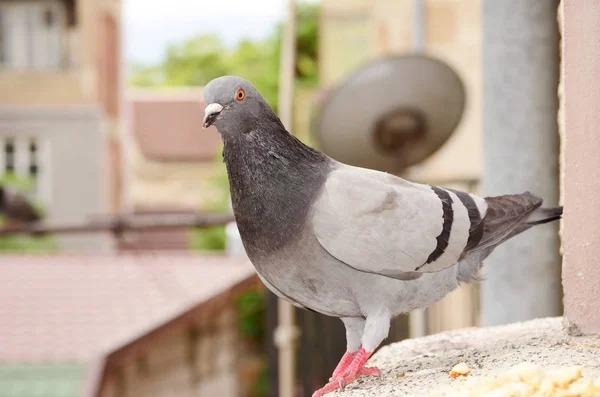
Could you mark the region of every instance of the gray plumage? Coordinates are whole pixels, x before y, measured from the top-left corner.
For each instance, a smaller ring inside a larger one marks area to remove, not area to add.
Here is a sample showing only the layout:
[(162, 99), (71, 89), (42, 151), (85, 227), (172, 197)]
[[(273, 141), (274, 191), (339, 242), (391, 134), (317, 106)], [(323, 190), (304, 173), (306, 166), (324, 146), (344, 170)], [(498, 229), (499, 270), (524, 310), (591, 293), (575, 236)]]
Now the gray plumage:
[[(224, 159), (228, 172), (234, 213), (245, 249), (265, 285), (277, 295), (297, 306), (342, 318), (347, 329), (348, 352), (356, 351), (360, 345), (371, 352), (387, 337), (390, 319), (399, 314), (430, 305), (456, 288), (459, 283), (477, 279), (483, 259), (499, 244), (534, 225), (559, 218), (563, 208), (541, 209), (542, 200), (530, 193), (484, 198), (460, 191), (410, 182), (389, 174), (342, 164), (305, 145), (287, 131), (261, 95), (250, 83), (237, 77), (228, 76), (213, 80), (205, 87), (204, 98), (208, 104), (205, 125), (214, 124), (224, 141)], [(244, 99), (238, 100), (238, 89), (244, 90)]]

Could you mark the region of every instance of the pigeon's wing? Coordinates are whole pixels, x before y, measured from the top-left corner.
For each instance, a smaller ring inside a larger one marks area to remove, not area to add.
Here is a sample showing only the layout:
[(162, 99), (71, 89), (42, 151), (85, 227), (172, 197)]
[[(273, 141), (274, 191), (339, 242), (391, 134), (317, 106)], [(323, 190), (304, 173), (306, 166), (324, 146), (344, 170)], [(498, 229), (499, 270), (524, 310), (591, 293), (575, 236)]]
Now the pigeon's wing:
[(481, 220), (488, 208), (484, 199), (473, 195), (439, 187), (412, 183), (392, 175), (356, 167), (342, 165), (330, 173), (321, 193), (315, 202), (312, 223), (315, 235), (322, 247), (339, 260), (360, 271), (375, 273), (401, 279), (417, 278), (421, 273), (438, 271), (454, 265), (468, 246), (475, 247), (481, 237)]

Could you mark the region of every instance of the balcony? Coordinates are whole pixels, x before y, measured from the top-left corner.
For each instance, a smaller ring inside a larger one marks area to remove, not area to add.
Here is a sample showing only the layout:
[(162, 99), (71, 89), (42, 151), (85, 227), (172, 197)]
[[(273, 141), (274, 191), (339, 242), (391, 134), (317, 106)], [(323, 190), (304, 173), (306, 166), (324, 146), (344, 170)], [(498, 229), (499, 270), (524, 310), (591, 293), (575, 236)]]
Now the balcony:
[(44, 71), (29, 70), (19, 71), (1, 70), (0, 75), (0, 105), (60, 105), (93, 103), (93, 98), (89, 91), (84, 74), (78, 70)]
[(92, 102), (93, 74), (82, 68), (81, 54), (83, 45), (80, 38), (82, 27), (76, 20), (75, 0), (22, 0), (8, 2), (0, 1), (0, 104), (22, 105), (35, 104), (78, 104)]

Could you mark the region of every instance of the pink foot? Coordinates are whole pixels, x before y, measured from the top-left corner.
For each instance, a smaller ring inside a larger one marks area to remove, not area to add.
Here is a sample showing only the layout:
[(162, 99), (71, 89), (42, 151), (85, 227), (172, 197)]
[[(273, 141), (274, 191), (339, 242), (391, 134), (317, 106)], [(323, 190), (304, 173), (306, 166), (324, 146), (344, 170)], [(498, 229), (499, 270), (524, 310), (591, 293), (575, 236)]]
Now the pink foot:
[(375, 367), (364, 367), (360, 370), (359, 374), (362, 375), (376, 375), (380, 377), (382, 376), (380, 371), (379, 368)]
[(328, 383), (323, 387), (312, 394), (312, 397), (321, 397), (325, 395), (326, 394), (341, 388), (341, 385), (335, 380)]
[[(372, 352), (368, 352), (362, 348), (354, 355), (354, 356), (351, 362), (346, 369), (341, 372), (322, 388), (313, 393), (312, 397), (321, 397), (328, 393), (338, 389), (342, 389), (347, 385), (354, 381), (360, 374), (369, 374), (367, 375), (376, 374), (381, 376), (381, 373), (379, 369), (375, 367), (364, 367), (364, 365), (368, 359), (372, 354)], [(343, 356), (342, 361), (345, 360)]]

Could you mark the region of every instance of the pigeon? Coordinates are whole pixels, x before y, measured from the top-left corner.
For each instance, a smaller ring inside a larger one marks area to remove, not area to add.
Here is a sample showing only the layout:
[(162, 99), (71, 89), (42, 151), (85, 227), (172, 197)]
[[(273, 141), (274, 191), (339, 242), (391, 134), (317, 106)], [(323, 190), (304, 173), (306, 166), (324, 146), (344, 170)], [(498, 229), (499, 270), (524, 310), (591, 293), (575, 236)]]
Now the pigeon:
[(563, 207), (542, 207), (542, 199), (530, 193), (485, 197), (453, 189), (411, 182), (391, 174), (344, 164), (303, 143), (288, 131), (260, 93), (250, 82), (235, 76), (223, 76), (210, 81), (203, 90), (206, 106), (203, 127), (215, 126), (224, 141), (223, 158), (227, 169), (233, 210), (245, 251), (265, 286), (280, 298), (296, 306), (341, 319), (346, 329), (347, 349), (326, 385), (313, 393), (313, 397), (319, 397), (351, 383), (360, 375), (381, 374), (378, 368), (365, 366), (368, 359), (388, 335), (391, 319), (400, 314), (428, 306), (444, 297), (460, 284), (479, 280), (483, 260), (500, 244), (531, 227), (560, 219)]
[(41, 217), (37, 210), (28, 201), (25, 197), (15, 190), (7, 186), (0, 186), (0, 214), (2, 214), (10, 221), (15, 221), (26, 224), (40, 221)]

